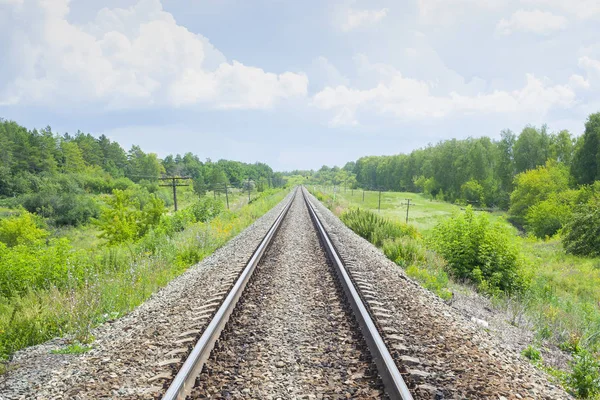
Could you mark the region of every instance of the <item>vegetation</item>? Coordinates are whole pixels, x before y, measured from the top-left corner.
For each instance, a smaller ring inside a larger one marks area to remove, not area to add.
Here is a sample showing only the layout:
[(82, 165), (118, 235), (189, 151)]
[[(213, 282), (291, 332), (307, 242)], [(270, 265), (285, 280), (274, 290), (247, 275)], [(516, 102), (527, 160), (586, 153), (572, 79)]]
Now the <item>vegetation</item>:
[[(314, 193), (331, 209), (340, 215), (359, 207), (364, 211), (370, 211), (380, 217), (398, 223), (406, 218), (406, 198), (412, 198), (409, 217), (409, 223), (418, 229), (418, 236), (424, 238), (415, 240), (406, 236), (384, 242), (382, 248), (386, 256), (404, 268), (408, 275), (444, 299), (452, 299), (452, 291), (462, 290), (459, 284), (448, 278), (456, 276), (446, 259), (437, 251), (433, 237), (442, 226), (457, 218), (467, 218), (466, 214), (473, 213), (472, 220), (487, 219), (488, 230), (499, 224), (510, 245), (518, 250), (519, 279), (523, 284), (520, 290), (507, 294), (501, 290), (490, 290), (484, 286), (475, 286), (492, 294), (492, 300), (496, 306), (505, 310), (512, 324), (519, 325), (527, 320), (529, 324), (533, 324), (536, 338), (531, 347), (535, 351), (551, 342), (574, 355), (586, 350), (595, 358), (600, 347), (600, 313), (597, 308), (600, 297), (600, 258), (584, 258), (567, 253), (563, 249), (561, 237), (557, 235), (549, 239), (540, 240), (533, 236), (524, 236), (508, 222), (506, 212), (478, 211), (474, 208), (466, 210), (459, 206), (429, 199), (423, 194), (400, 192), (383, 192), (381, 196), (381, 211), (377, 211), (379, 207), (379, 192), (365, 191), (364, 202), (362, 190), (336, 190), (334, 197), (333, 188), (322, 187)], [(546, 367), (541, 360), (533, 363), (561, 381), (568, 390), (578, 394), (577, 381), (569, 380), (574, 370), (562, 371)], [(592, 186), (586, 186), (577, 190), (574, 202), (586, 201), (594, 197), (597, 189)]]
[(475, 283), (484, 292), (495, 293), (499, 291), (510, 293), (522, 290), (526, 284), (522, 268), (522, 261), (519, 254), (519, 250), (512, 239), (512, 235), (510, 229), (499, 222), (492, 223), (485, 213), (476, 214), (470, 205), (465, 212), (457, 213), (451, 218), (441, 221), (435, 228), (429, 244), (448, 262), (449, 269), (452, 275), (460, 280), (469, 280)]
[[(0, 363), (16, 350), (65, 334), (72, 334), (73, 344), (59, 352), (74, 353), (87, 351), (91, 327), (126, 313), (149, 297), (156, 290), (216, 249), (282, 199), (285, 193), (274, 188), (285, 185), (285, 180), (264, 163), (249, 164), (225, 160), (201, 162), (193, 153), (166, 157), (162, 160), (134, 145), (128, 152), (104, 136), (97, 138), (85, 133), (57, 135), (48, 127), (42, 130), (28, 130), (11, 121), (0, 120)], [(158, 178), (162, 176), (190, 176), (192, 187), (178, 188), (179, 212), (169, 213), (167, 207), (173, 204), (171, 188), (160, 188)], [(230, 207), (226, 210), (226, 198)]]

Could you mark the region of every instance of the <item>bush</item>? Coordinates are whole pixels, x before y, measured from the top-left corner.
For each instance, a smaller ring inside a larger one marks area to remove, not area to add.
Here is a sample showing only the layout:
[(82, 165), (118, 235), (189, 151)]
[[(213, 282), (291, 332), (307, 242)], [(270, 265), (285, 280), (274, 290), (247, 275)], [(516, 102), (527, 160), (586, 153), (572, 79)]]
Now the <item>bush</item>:
[(422, 268), (416, 265), (411, 265), (405, 270), (408, 276), (416, 280), (424, 287), (437, 295), (444, 300), (450, 300), (453, 296), (452, 292), (447, 287), (449, 282), (447, 274), (442, 270), (431, 270), (426, 268)]
[(190, 208), (193, 217), (196, 222), (206, 222), (214, 218), (218, 215), (224, 210), (224, 206), (222, 201), (218, 200), (208, 197), (204, 197), (199, 200), (193, 204)]
[(586, 203), (576, 207), (570, 220), (564, 228), (563, 245), (567, 252), (575, 255), (588, 256), (600, 256), (600, 196), (594, 196)]
[(526, 221), (526, 216), (529, 208), (547, 199), (553, 194), (562, 192), (568, 189), (569, 181), (569, 172), (568, 168), (561, 164), (554, 161), (548, 161), (546, 165), (538, 167), (537, 169), (524, 172), (517, 175), (514, 180), (515, 184), (515, 188), (510, 197), (510, 207), (509, 212), (519, 225), (523, 225)]
[(49, 235), (49, 232), (41, 228), (36, 220), (34, 215), (24, 210), (23, 210), (20, 215), (4, 219), (0, 219), (0, 241), (10, 248), (19, 245), (30, 245), (37, 244)]
[(557, 233), (568, 221), (572, 214), (572, 209), (578, 192), (574, 190), (568, 190), (563, 192), (551, 195), (548, 199), (531, 206), (527, 212), (526, 217), (526, 226), (527, 230), (533, 233), (536, 237), (541, 238), (550, 237)]
[(461, 186), (461, 197), (469, 203), (474, 203), (481, 206), (484, 206), (484, 189), (482, 185), (478, 181), (474, 180), (470, 180)]
[(420, 242), (415, 239), (408, 237), (399, 237), (401, 238), (387, 239), (384, 241), (382, 249), (386, 257), (403, 267), (407, 267), (414, 264), (425, 262), (426, 256), (425, 249)]
[(492, 224), (486, 214), (476, 215), (470, 205), (465, 212), (457, 213), (452, 217), (439, 223), (434, 229), (430, 244), (448, 261), (448, 267), (453, 275), (460, 279), (469, 280), (479, 285), (480, 290), (492, 293), (499, 291), (511, 292), (520, 290), (525, 283), (521, 273), (521, 260), (518, 249), (513, 240), (510, 230), (505, 226), (499, 223)]
[(600, 394), (600, 363), (588, 351), (583, 351), (574, 356), (572, 363), (571, 361), (572, 372), (567, 378), (567, 382), (579, 398), (590, 398), (599, 394)]
[(99, 207), (93, 197), (85, 192), (83, 188), (86, 176), (75, 174), (67, 174), (54, 177), (46, 178), (39, 182), (39, 186), (35, 192), (22, 195), (18, 199), (22, 206), (28, 211), (49, 219), (52, 224), (59, 226), (71, 225), (76, 226), (87, 223), (92, 218), (96, 218), (99, 213)]
[(145, 202), (143, 207), (140, 206), (140, 193), (128, 191), (114, 190), (113, 195), (107, 201), (107, 205), (102, 211), (99, 218), (96, 223), (102, 231), (100, 237), (108, 240), (110, 245), (132, 241), (141, 237), (145, 234), (153, 227), (158, 225), (165, 210), (164, 203), (156, 196), (142, 197)]
[(347, 226), (360, 236), (368, 240), (376, 246), (381, 247), (385, 240), (397, 238), (405, 236), (415, 238), (419, 237), (417, 230), (413, 226), (383, 218), (372, 212), (359, 209), (353, 209), (343, 213), (340, 218), (344, 223)]

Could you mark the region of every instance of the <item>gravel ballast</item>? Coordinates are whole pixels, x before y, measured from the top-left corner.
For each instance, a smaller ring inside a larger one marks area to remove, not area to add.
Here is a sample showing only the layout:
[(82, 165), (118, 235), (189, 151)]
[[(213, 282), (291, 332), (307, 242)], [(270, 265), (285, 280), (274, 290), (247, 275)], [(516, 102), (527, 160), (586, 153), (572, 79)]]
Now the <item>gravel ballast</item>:
[(368, 352), (350, 311), (344, 304), (343, 292), (337, 287), (333, 271), (321, 246), (302, 196), (299, 192), (281, 227), (243, 294), (243, 300), (228, 323), (227, 331), (208, 361), (199, 379), (200, 385), (193, 390), (191, 398), (237, 398), (270, 399), (284, 398), (329, 399), (351, 398), (358, 399), (379, 399), (382, 395), (382, 386)]
[(453, 308), (406, 276), (402, 269), (392, 262), (376, 247), (350, 230), (311, 194), (311, 200), (321, 220), (355, 280), (370, 282), (376, 300), (372, 301), (383, 316), (375, 318), (381, 325), (388, 327), (384, 337), (416, 398), (484, 399), (572, 399), (570, 395), (550, 381), (549, 377), (525, 360), (509, 346), (505, 345), (477, 324), (467, 319)]
[(105, 323), (92, 332), (95, 338), (92, 351), (81, 355), (51, 354), (51, 350), (60, 348), (67, 344), (66, 339), (57, 339), (17, 352), (8, 366), (9, 371), (0, 377), (0, 399), (109, 399), (113, 398), (132, 399), (151, 399), (160, 394), (176, 366), (164, 363), (186, 354), (176, 352), (191, 347), (190, 331), (202, 330), (206, 320), (193, 319), (199, 316), (198, 309), (213, 304), (214, 299), (221, 299), (292, 195), (291, 192), (285, 199), (217, 251), (176, 278), (129, 314), (111, 323)]

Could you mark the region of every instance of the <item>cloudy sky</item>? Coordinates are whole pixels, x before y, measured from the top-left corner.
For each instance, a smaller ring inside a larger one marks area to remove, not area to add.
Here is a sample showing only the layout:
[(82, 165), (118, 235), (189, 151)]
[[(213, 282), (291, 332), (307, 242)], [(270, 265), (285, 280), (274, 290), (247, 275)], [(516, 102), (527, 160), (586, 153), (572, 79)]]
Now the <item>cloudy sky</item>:
[(324, 164), (341, 164), (364, 155), (396, 154), (452, 137), (498, 136), (502, 129), (520, 130), (527, 124), (548, 124), (551, 130), (567, 129), (578, 135), (588, 114), (600, 110), (600, 0), (415, 0), (397, 1), (171, 0), (0, 0), (0, 117), (12, 119), (29, 128), (51, 126), (54, 131), (105, 134), (128, 148), (134, 143), (161, 156), (191, 151), (204, 158), (267, 162), (276, 169), (317, 168)]

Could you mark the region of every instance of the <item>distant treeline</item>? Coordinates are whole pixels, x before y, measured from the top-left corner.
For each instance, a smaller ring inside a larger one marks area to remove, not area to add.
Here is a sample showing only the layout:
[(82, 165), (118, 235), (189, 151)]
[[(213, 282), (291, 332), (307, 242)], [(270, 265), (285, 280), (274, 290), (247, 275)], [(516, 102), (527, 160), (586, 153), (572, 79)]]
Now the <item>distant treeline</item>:
[(0, 199), (12, 199), (9, 206), (21, 205), (29, 211), (48, 218), (58, 225), (79, 225), (98, 215), (99, 209), (92, 195), (112, 193), (116, 189), (141, 188), (150, 193), (157, 193), (160, 176), (190, 176), (194, 189), (200, 196), (208, 190), (222, 190), (225, 185), (242, 186), (245, 180), (249, 180), (260, 191), (268, 187), (277, 187), (285, 184), (285, 180), (269, 166), (263, 163), (250, 164), (236, 161), (222, 160), (213, 163), (210, 159), (203, 162), (194, 154), (170, 155), (161, 160), (156, 154), (144, 152), (140, 147), (135, 145), (127, 152), (116, 142), (103, 135), (98, 138), (78, 131), (75, 135), (65, 134), (60, 135), (48, 128), (29, 130), (13, 121), (0, 119)]
[(496, 206), (507, 210), (510, 204), (510, 194), (514, 191), (516, 174), (546, 165), (547, 161), (553, 160), (569, 169), (573, 184), (590, 184), (600, 178), (600, 112), (589, 116), (585, 126), (585, 134), (576, 138), (566, 130), (551, 134), (544, 125), (540, 128), (526, 126), (518, 136), (509, 130), (502, 131), (500, 140), (493, 140), (488, 137), (446, 140), (405, 154), (389, 156), (367, 156), (347, 164), (342, 168), (325, 166), (315, 173), (311, 171), (295, 171), (291, 172), (311, 177), (318, 182), (385, 190), (423, 192), (441, 200), (454, 201), (461, 200), (468, 201), (483, 195), (482, 202), (489, 206)]

